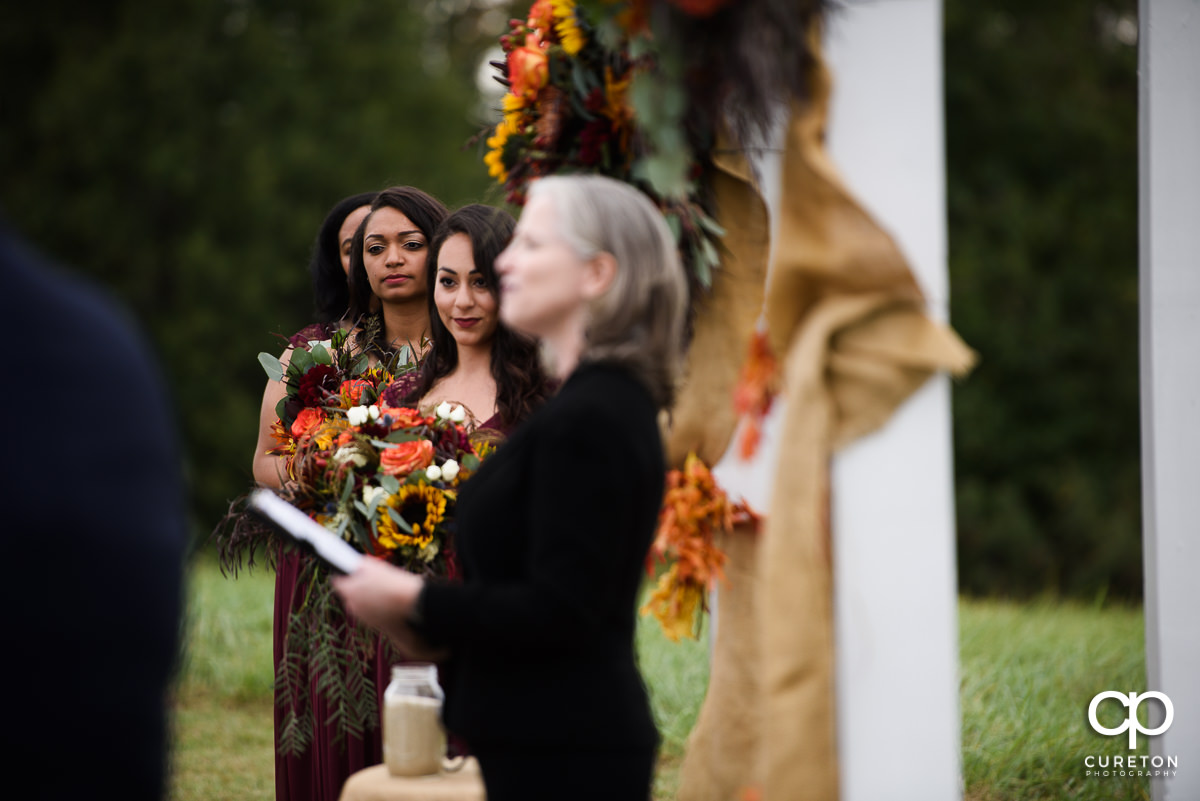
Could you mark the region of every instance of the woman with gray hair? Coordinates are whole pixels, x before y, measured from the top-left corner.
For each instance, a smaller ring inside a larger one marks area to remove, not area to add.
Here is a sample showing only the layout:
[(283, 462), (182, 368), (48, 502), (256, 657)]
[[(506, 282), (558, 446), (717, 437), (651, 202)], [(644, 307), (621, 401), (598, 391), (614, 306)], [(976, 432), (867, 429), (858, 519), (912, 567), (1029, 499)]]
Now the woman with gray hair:
[(656, 417), (673, 399), (681, 358), (687, 287), (671, 233), (653, 203), (629, 185), (598, 176), (555, 176), (535, 182), (511, 243), (498, 259), (502, 323), (541, 340), (551, 371), (562, 383), (560, 391), (518, 429), (463, 487), (458, 502), (456, 543), (464, 574), (460, 585), (430, 581), (370, 558), (353, 574), (333, 580), (351, 613), (388, 634), (414, 656), (446, 660), (446, 727), (467, 741), (480, 763), (489, 801), (571, 798), (644, 801), (650, 794), (658, 738), (633, 648), (637, 598), (662, 499), (666, 463)]

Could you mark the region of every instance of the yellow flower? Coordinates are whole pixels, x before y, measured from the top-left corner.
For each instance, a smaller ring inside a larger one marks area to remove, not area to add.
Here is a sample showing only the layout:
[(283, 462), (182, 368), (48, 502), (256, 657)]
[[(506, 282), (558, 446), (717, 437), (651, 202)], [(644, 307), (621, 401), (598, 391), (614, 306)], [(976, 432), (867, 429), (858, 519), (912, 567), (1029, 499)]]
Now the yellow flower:
[(513, 95), (506, 95), (505, 102), (505, 116), (497, 126), (493, 135), (485, 141), (490, 150), (483, 158), (489, 169), (489, 175), (496, 178), (498, 182), (502, 184), (506, 182), (508, 175), (503, 163), (503, 152), (509, 137), (518, 130), (520, 116), (517, 112), (509, 113), (507, 98)]
[(526, 107), (526, 100), (521, 96), (510, 92), (505, 94), (502, 100), (502, 108), (506, 119), (518, 112)]
[(656, 587), (650, 597), (640, 610), (642, 615), (652, 614), (659, 622), (665, 634), (671, 641), (676, 642), (683, 637), (695, 638), (695, 623), (696, 613), (703, 600), (704, 590), (702, 586), (694, 583), (681, 581), (675, 565), (660, 576)]
[[(377, 543), (380, 550), (389, 552), (403, 546), (424, 548), (432, 542), (436, 526), (444, 520), (446, 501), (443, 491), (422, 482), (417, 484), (405, 484), (381, 506), (377, 528), (378, 534)], [(387, 509), (392, 509), (411, 526), (412, 534), (402, 531)]]
[(317, 447), (323, 450), (330, 449), (339, 435), (349, 427), (348, 422), (340, 418), (328, 419), (313, 435), (313, 440)]
[(555, 22), (554, 26), (564, 50), (571, 56), (577, 55), (585, 45), (586, 39), (575, 17), (575, 0), (551, 0)]

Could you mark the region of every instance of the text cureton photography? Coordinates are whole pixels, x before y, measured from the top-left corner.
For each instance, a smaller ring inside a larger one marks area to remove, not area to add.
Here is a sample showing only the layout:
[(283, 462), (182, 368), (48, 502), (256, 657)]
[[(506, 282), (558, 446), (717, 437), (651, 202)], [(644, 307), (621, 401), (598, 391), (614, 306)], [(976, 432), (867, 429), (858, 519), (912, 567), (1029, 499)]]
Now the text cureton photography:
[[(1091, 700), (1088, 710), (1088, 720), (1093, 730), (1102, 735), (1117, 736), (1128, 731), (1128, 747), (1130, 751), (1136, 749), (1138, 733), (1151, 737), (1162, 734), (1169, 729), (1174, 719), (1174, 705), (1166, 694), (1156, 691), (1123, 693), (1114, 691), (1106, 691), (1096, 694)], [(1178, 773), (1178, 755), (1117, 754), (1113, 755), (1089, 754), (1084, 759), (1085, 777), (1173, 777)], [(1163, 713), (1162, 723), (1152, 728), (1145, 727), (1137, 716), (1138, 708), (1144, 700), (1155, 699), (1162, 705)], [(1117, 727), (1104, 726), (1099, 719), (1101, 705), (1106, 700), (1112, 700), (1122, 705), (1126, 716)]]
[(1159, 777), (1177, 775), (1178, 756), (1116, 755), (1089, 755), (1084, 758), (1085, 776), (1095, 777), (1116, 776), (1140, 776)]

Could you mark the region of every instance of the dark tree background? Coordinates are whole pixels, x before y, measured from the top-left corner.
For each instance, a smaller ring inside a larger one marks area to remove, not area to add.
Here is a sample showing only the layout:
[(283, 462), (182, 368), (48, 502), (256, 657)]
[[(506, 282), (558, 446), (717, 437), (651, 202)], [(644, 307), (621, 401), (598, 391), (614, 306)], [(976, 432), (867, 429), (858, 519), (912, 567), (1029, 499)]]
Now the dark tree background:
[[(474, 77), (479, 55), (505, 28), (506, 14), (486, 15), (469, 3), (410, 3), (405, 0), (209, 0), (86, 2), (40, 0), (5, 4), (0, 14), (0, 74), (5, 75), (4, 128), (0, 138), (1, 207), (11, 224), (43, 250), (106, 284), (127, 303), (155, 340), (171, 381), (187, 443), (197, 532), (209, 532), (229, 501), (247, 489), (264, 374), (255, 357), (258, 351), (282, 352), (283, 344), (273, 333), (291, 334), (311, 320), (312, 299), (306, 267), (312, 242), (326, 211), (342, 196), (401, 183), (423, 187), (451, 205), (485, 199), (488, 178), (476, 152), (462, 148), (482, 123)], [(56, 354), (67, 378), (70, 363), (105, 343), (82, 341), (74, 354)], [(21, 340), (36, 348), (37, 332), (20, 332)], [(80, 392), (121, 392), (121, 387), (88, 387)]]
[[(315, 230), (329, 206), (345, 195), (398, 183), (419, 185), (451, 204), (498, 201), (477, 150), (462, 147), (485, 119), (474, 77), (482, 53), (506, 28), (508, 9), (483, 0), (120, 0), (41, 0), (0, 6), (0, 117), (0, 208), (10, 224), (46, 253), (109, 286), (137, 316), (156, 343), (173, 387), (188, 448), (196, 533), (207, 534), (232, 498), (246, 490), (264, 375), (254, 355), (283, 348), (273, 333), (290, 333), (308, 322), (312, 303), (305, 268)], [(960, 577), (963, 589), (973, 593), (1137, 596), (1141, 588), (1137, 372), (1136, 33), (1134, 0), (944, 0), (952, 320), (983, 361), (954, 391)], [(123, 388), (71, 386), (71, 365), (105, 343), (81, 342), (72, 354), (37, 354), (37, 332), (15, 332), (21, 354), (45, 359), (56, 390), (86, 394)]]
[(947, 0), (945, 8), (946, 98), (950, 231), (951, 315), (956, 328), (983, 356), (979, 368), (953, 391), (958, 510), (960, 584), (966, 591), (1026, 595), (1046, 591), (1085, 596), (1141, 594), (1137, 284), (1137, 120), (1136, 1)]

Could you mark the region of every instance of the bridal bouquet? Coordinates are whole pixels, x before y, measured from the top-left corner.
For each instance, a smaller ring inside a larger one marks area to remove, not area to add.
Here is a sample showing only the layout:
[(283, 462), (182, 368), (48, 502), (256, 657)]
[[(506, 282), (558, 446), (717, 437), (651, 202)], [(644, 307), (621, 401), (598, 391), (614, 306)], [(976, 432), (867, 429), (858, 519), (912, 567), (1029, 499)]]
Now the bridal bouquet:
[[(362, 404), (304, 409), (292, 425), (296, 484), (282, 495), (362, 552), (377, 556), (414, 572), (445, 575), (453, 572), (447, 525), (452, 518), (458, 485), (480, 464), (480, 454), (462, 425), (466, 417), (463, 407), (443, 403), (428, 417), (415, 409), (376, 403)], [(338, 401), (356, 393), (361, 401), (373, 390), (368, 380), (355, 387), (350, 380), (339, 387)]]
[[(428, 414), (400, 402), (411, 385), (413, 364), (403, 357), (392, 364), (375, 363), (353, 348), (346, 331), (325, 329), (294, 336), (287, 366), (267, 353), (258, 357), (270, 377), (283, 382), (287, 392), (277, 407), (278, 418), (272, 428), (277, 445), (269, 452), (286, 458), (288, 480), (278, 494), (358, 550), (422, 575), (453, 576), (457, 572), (451, 533), (458, 488), (490, 452), (492, 440), (468, 433), (466, 409), (445, 402)], [(378, 726), (375, 685), (370, 677), (377, 650), (391, 645), (348, 618), (327, 581), (327, 567), (317, 559), (303, 559), (295, 583), (299, 601), (293, 608), (275, 680), (285, 717), (279, 743), (280, 752), (301, 753), (307, 750), (314, 727), (311, 686), (325, 698), (338, 735), (362, 736), (364, 729)], [(235, 574), (244, 565), (253, 566), (256, 552), (265, 552), (270, 562), (295, 544), (246, 510), (240, 497), (215, 533), (223, 569)]]

